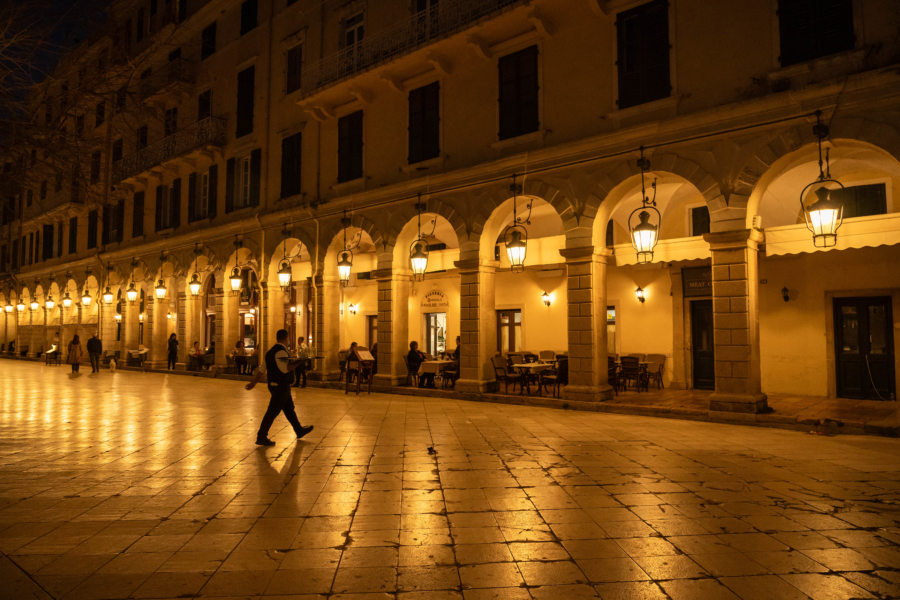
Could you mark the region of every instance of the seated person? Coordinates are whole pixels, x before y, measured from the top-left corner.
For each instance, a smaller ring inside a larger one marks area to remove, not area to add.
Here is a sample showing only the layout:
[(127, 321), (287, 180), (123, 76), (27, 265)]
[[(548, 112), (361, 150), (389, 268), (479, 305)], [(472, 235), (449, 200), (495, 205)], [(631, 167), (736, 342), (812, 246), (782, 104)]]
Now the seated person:
[[(410, 343), (410, 350), (407, 356), (407, 359), (410, 371), (418, 373), (421, 363), (426, 359), (425, 354), (418, 349), (418, 344), (415, 340)], [(422, 388), (427, 387), (434, 388), (434, 373), (425, 373), (418, 376), (418, 387)]]
[(238, 340), (231, 354), (235, 364), (235, 368), (238, 374), (246, 374), (248, 362), (243, 340)]
[(200, 346), (199, 341), (195, 341), (189, 351), (190, 366), (191, 370), (199, 370), (202, 364), (201, 360), (203, 356), (203, 351)]
[(362, 372), (362, 360), (358, 352), (359, 347), (357, 342), (352, 342), (348, 351), (346, 360), (347, 362), (347, 376), (349, 381), (353, 381), (353, 377), (360, 372)]

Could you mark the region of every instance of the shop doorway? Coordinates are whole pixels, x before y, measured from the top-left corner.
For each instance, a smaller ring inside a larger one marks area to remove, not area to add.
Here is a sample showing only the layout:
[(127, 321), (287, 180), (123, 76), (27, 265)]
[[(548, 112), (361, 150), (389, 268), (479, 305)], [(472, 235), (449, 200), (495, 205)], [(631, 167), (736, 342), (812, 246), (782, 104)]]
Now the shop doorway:
[(446, 313), (425, 313), (426, 339), (426, 353), (432, 356), (436, 356), (446, 351)]
[(693, 389), (715, 390), (715, 376), (712, 299), (690, 301), (691, 325), (691, 337), (693, 372)]
[(847, 398), (894, 400), (894, 358), (892, 334), (892, 318), (891, 299), (887, 297), (834, 298), (834, 309), (836, 365), (836, 396)]

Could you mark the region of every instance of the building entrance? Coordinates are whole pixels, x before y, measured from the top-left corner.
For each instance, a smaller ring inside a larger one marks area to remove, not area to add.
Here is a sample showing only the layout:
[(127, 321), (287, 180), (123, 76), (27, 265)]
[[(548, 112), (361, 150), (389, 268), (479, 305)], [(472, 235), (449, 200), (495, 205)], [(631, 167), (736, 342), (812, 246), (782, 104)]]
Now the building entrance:
[(836, 391), (838, 396), (848, 398), (894, 400), (894, 358), (892, 334), (892, 321), (891, 299), (887, 297), (834, 298), (835, 347), (836, 357)]
[(690, 301), (691, 323), (691, 337), (693, 372), (693, 389), (715, 390), (715, 368), (713, 330), (712, 299)]

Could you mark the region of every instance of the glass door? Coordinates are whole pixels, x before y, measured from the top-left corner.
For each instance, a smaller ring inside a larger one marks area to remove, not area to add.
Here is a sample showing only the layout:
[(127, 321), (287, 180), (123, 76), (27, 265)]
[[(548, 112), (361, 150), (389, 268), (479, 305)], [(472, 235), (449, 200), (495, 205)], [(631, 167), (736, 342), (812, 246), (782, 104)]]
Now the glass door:
[(426, 341), (426, 353), (432, 356), (436, 356), (446, 351), (446, 313), (425, 313)]
[(869, 298), (839, 298), (834, 300), (836, 371), (836, 396), (850, 398), (891, 400), (895, 398), (895, 383), (891, 301), (889, 297), (873, 297)]
[(690, 304), (691, 318), (691, 338), (693, 373), (693, 388), (698, 389), (706, 389), (711, 390), (715, 389), (715, 356), (713, 336), (713, 321), (712, 300), (692, 300)]

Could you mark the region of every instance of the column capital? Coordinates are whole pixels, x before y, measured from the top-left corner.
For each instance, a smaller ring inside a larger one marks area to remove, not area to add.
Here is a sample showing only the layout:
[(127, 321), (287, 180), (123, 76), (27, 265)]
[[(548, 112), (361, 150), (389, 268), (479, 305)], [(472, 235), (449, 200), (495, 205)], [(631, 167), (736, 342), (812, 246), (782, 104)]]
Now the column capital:
[(565, 258), (567, 263), (601, 262), (605, 263), (611, 254), (610, 250), (606, 248), (597, 249), (593, 246), (579, 246), (581, 247), (565, 248), (559, 250), (560, 255)]
[(711, 250), (720, 250), (751, 247), (749, 248), (756, 249), (758, 244), (763, 241), (764, 237), (763, 233), (756, 229), (743, 229), (739, 230), (734, 230), (718, 232), (714, 232), (703, 234), (703, 238), (709, 245)]
[(462, 259), (454, 262), (455, 267), (462, 273), (468, 273), (481, 271), (490, 272), (496, 272), (499, 262), (497, 261), (487, 261), (480, 259)]

